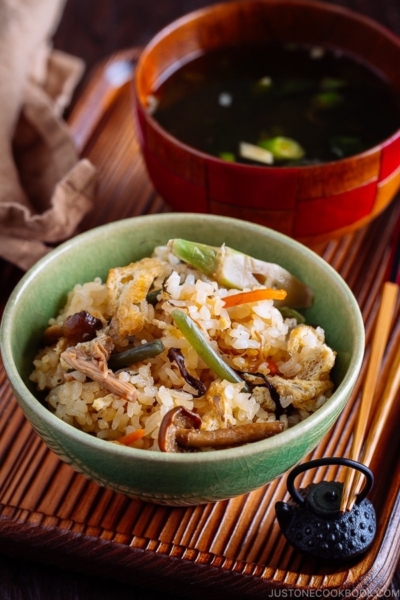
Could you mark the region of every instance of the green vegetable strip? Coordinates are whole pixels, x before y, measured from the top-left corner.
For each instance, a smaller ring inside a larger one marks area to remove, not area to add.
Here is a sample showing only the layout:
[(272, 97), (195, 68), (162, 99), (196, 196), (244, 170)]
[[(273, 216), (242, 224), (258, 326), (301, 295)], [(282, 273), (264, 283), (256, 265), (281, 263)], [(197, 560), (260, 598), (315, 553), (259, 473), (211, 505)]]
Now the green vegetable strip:
[(209, 344), (199, 329), (193, 321), (187, 314), (180, 310), (174, 309), (171, 314), (175, 324), (179, 329), (185, 338), (191, 345), (209, 368), (220, 378), (233, 383), (242, 383), (245, 388), (246, 385), (242, 378), (230, 367), (224, 361), (214, 350)]
[(305, 318), (302, 314), (295, 310), (291, 308), (286, 306), (278, 307), (279, 311), (283, 317), (284, 318), (295, 318), (297, 321), (297, 323), (305, 323), (306, 319)]
[(148, 358), (154, 357), (161, 353), (165, 348), (160, 340), (155, 340), (110, 356), (108, 363), (109, 368), (113, 370), (117, 370), (128, 366), (135, 363), (140, 362)]
[(208, 245), (192, 242), (182, 239), (177, 238), (170, 241), (170, 247), (171, 251), (176, 257), (192, 266), (209, 277), (213, 276), (218, 265), (218, 249)]

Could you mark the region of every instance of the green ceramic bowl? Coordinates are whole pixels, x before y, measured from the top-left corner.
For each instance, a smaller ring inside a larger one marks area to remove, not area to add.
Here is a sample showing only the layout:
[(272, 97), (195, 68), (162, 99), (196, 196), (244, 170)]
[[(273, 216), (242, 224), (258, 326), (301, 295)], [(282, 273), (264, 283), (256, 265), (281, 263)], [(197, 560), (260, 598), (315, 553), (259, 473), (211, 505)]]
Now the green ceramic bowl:
[[(313, 449), (333, 425), (344, 407), (354, 386), (361, 365), (364, 346), (364, 326), (357, 302), (341, 277), (322, 259), (305, 247), (283, 235), (263, 227), (238, 220), (209, 215), (172, 213), (139, 217), (120, 221), (91, 230), (68, 241), (39, 261), (23, 278), (12, 294), (5, 310), (1, 330), (2, 351), (5, 368), (17, 399), (26, 416), (38, 434), (55, 453), (75, 469), (99, 484), (132, 497), (163, 504), (178, 505), (198, 504), (233, 497), (259, 487), (287, 471)], [(190, 454), (171, 454), (127, 448), (98, 439), (76, 429), (56, 417), (37, 399), (33, 385), (28, 380), (33, 358), (40, 344), (41, 335), (50, 317), (55, 315), (65, 302), (67, 292), (78, 282), (83, 283), (97, 276), (105, 278), (110, 267), (123, 265), (149, 255), (156, 245), (163, 244), (175, 236), (214, 245), (226, 244), (256, 257), (281, 264), (309, 285), (314, 290), (315, 300), (307, 315), (308, 322), (320, 324), (325, 330), (328, 343), (338, 352), (333, 374), (337, 389), (328, 402), (305, 421), (270, 439), (232, 449)]]

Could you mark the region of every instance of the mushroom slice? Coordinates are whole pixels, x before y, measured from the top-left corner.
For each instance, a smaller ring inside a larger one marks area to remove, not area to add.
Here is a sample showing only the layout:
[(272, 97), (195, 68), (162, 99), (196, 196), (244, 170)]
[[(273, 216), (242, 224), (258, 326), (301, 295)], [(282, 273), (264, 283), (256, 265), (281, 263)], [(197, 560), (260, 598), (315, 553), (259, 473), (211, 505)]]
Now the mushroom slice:
[(168, 351), (168, 357), (171, 362), (175, 362), (178, 368), (181, 375), (189, 385), (197, 391), (197, 395), (194, 397), (201, 397), (206, 393), (207, 389), (204, 383), (200, 380), (194, 377), (187, 371), (183, 355), (180, 349), (176, 348), (170, 348)]
[(57, 342), (60, 337), (65, 337), (70, 345), (89, 341), (96, 337), (96, 331), (103, 327), (102, 321), (86, 311), (80, 311), (79, 313), (75, 313), (66, 318), (63, 324), (56, 324), (48, 327), (44, 333), (44, 340), (46, 344), (53, 344)]
[(245, 444), (262, 440), (282, 432), (284, 425), (278, 421), (259, 423), (249, 423), (232, 427), (210, 431), (202, 431), (191, 429), (177, 428), (175, 436), (178, 444), (186, 448), (205, 448), (222, 449)]
[[(245, 381), (253, 387), (266, 387), (270, 394), (271, 398), (275, 403), (279, 402), (279, 393), (273, 385), (263, 373), (240, 372)], [(261, 384), (255, 380), (261, 379), (263, 383)]]
[(158, 442), (160, 450), (164, 452), (181, 452), (182, 450), (179, 446), (176, 439), (176, 433), (177, 429), (199, 429), (202, 422), (200, 417), (196, 414), (180, 406), (178, 406), (167, 412), (161, 423), (159, 431)]
[(181, 452), (204, 448), (222, 449), (262, 440), (277, 434), (283, 431), (284, 425), (280, 421), (261, 423), (251, 423), (210, 431), (200, 430), (202, 422), (200, 417), (194, 413), (182, 407), (175, 407), (165, 415), (160, 426), (158, 442), (161, 451), (168, 452)]

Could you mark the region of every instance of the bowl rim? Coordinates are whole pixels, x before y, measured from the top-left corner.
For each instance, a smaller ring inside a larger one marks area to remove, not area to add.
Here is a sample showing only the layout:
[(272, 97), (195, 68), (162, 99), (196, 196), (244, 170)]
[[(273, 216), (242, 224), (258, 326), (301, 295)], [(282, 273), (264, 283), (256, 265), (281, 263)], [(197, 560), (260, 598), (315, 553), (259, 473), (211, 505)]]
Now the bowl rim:
[[(284, 447), (292, 440), (315, 429), (334, 413), (338, 397), (349, 396), (359, 375), (364, 355), (365, 332), (362, 315), (358, 304), (348, 285), (335, 269), (316, 253), (299, 242), (279, 232), (257, 224), (230, 217), (206, 214), (174, 212), (145, 215), (127, 218), (99, 226), (77, 235), (49, 252), (27, 271), (13, 290), (6, 305), (0, 325), (0, 339), (4, 368), (20, 405), (19, 394), (40, 419), (76, 442), (103, 451), (108, 448), (107, 453), (133, 460), (138, 458), (142, 461), (181, 464), (193, 463), (214, 464), (262, 454), (268, 450)], [(359, 335), (355, 337), (353, 354), (350, 359), (349, 367), (342, 381), (325, 404), (303, 421), (273, 437), (246, 445), (228, 449), (214, 450), (202, 453), (165, 453), (154, 450), (144, 450), (118, 445), (91, 435), (76, 428), (57, 417), (32, 394), (24, 382), (15, 365), (10, 341), (14, 308), (29, 288), (30, 282), (51, 263), (83, 242), (88, 243), (93, 239), (103, 237), (111, 230), (119, 231), (128, 228), (134, 223), (139, 227), (141, 223), (161, 220), (167, 223), (175, 221), (185, 222), (200, 218), (211, 223), (219, 222), (224, 225), (245, 226), (247, 231), (267, 234), (269, 238), (284, 244), (290, 243), (302, 256), (308, 257), (322, 269), (327, 271), (352, 308), (355, 326)]]
[[(172, 144), (193, 156), (202, 160), (206, 163), (216, 163), (230, 168), (270, 172), (275, 171), (287, 171), (325, 169), (330, 169), (333, 165), (350, 163), (356, 159), (363, 159), (379, 151), (383, 146), (390, 145), (400, 137), (400, 125), (394, 132), (377, 144), (351, 156), (309, 165), (282, 166), (268, 165), (267, 170), (264, 165), (243, 164), (236, 162), (227, 162), (220, 158), (197, 149), (183, 142), (171, 134), (158, 123), (142, 102), (138, 93), (138, 80), (140, 71), (147, 56), (157, 44), (173, 31), (193, 20), (204, 15), (219, 9), (227, 3), (221, 2), (191, 11), (174, 20), (158, 31), (143, 48), (139, 56), (131, 83), (131, 88), (134, 105), (144, 116), (146, 120), (154, 130)], [(327, 13), (341, 14), (348, 18), (361, 22), (367, 27), (374, 29), (400, 49), (400, 37), (383, 25), (368, 16), (343, 6), (322, 3), (315, 0), (234, 0), (228, 4), (232, 6), (238, 6), (242, 4), (272, 4), (305, 6), (317, 9)]]

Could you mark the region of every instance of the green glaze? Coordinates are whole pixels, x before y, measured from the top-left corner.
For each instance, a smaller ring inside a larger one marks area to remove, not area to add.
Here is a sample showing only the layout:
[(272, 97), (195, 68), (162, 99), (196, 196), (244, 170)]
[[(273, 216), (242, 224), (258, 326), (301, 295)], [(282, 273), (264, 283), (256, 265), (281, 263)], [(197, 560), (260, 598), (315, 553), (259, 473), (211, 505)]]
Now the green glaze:
[[(361, 366), (364, 347), (364, 327), (356, 300), (340, 276), (322, 259), (308, 249), (289, 238), (263, 227), (233, 219), (208, 215), (171, 213), (138, 217), (117, 222), (92, 230), (65, 243), (42, 259), (26, 274), (12, 294), (5, 310), (1, 327), (2, 352), (5, 368), (19, 404), (37, 432), (55, 453), (77, 470), (100, 484), (133, 497), (164, 504), (177, 505), (196, 504), (233, 497), (261, 486), (288, 470), (313, 449), (333, 425), (349, 398)], [(272, 438), (238, 448), (194, 454), (169, 454), (128, 448), (97, 439), (72, 427), (55, 417), (36, 397), (28, 378), (33, 358), (40, 342), (41, 334), (49, 318), (57, 313), (74, 284), (91, 280), (97, 276), (105, 278), (110, 267), (123, 265), (149, 255), (156, 245), (166, 244), (169, 239), (178, 237), (217, 246), (223, 243), (258, 258), (280, 264), (309, 285), (315, 294), (314, 305), (305, 311), (308, 322), (321, 325), (325, 329), (328, 343), (337, 351), (337, 361), (334, 371), (336, 391), (328, 402), (307, 420)]]

